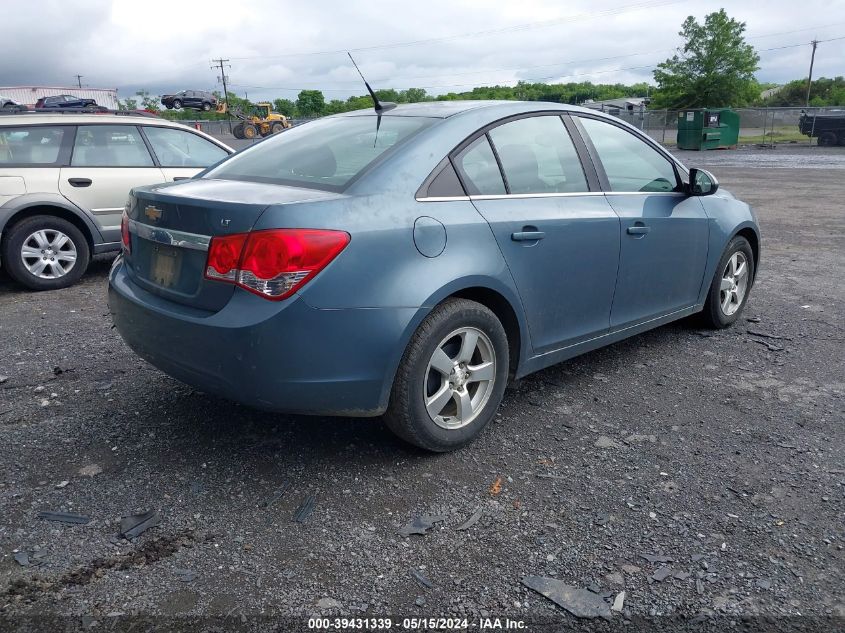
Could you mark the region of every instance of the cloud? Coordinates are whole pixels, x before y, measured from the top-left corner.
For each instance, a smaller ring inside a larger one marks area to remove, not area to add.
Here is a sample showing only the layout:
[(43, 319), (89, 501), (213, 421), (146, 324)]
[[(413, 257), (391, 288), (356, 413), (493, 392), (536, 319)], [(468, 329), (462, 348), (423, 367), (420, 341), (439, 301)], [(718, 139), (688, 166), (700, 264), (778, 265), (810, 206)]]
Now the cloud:
[[(6, 85), (73, 85), (78, 72), (91, 87), (117, 87), (124, 96), (143, 88), (157, 94), (183, 88), (220, 89), (210, 59), (220, 57), (231, 59), (227, 74), (235, 92), (255, 98), (294, 97), (301, 88), (322, 89), (328, 98), (344, 98), (364, 91), (344, 52), (349, 47), (372, 85), (381, 88), (425, 87), (431, 95), (464, 90), (477, 85), (508, 84), (520, 80), (630, 82), (651, 80), (651, 69), (678, 45), (681, 21), (690, 13), (699, 18), (721, 7), (721, 2), (656, 0), (576, 0), (564, 3), (554, 0), (487, 1), (477, 0), (431, 0), (426, 3), (324, 1), (280, 3), (274, 0), (252, 0), (245, 7), (215, 0), (85, 0), (32, 0), (5, 11), (0, 37), (5, 44), (0, 76)], [(795, 3), (773, 0), (764, 5), (749, 1), (730, 3), (729, 14), (747, 22), (749, 41), (760, 50), (845, 35), (845, 0), (806, 0), (802, 5), (803, 24), (795, 22)], [(780, 82), (806, 76), (810, 45), (761, 52), (760, 80)], [(841, 74), (841, 41), (819, 44), (814, 76)]]

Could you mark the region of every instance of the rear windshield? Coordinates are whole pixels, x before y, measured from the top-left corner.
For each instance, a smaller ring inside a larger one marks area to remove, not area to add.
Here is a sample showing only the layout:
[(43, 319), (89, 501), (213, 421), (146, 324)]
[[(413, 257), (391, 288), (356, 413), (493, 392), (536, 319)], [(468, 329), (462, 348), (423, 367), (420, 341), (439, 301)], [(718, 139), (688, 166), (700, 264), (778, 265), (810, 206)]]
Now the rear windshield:
[(376, 161), (407, 141), (414, 135), (432, 124), (434, 120), (420, 117), (397, 117), (383, 116), (377, 128), (378, 116), (372, 115), (320, 119), (283, 132), (233, 156), (206, 174), (205, 178), (251, 181), (336, 191), (342, 191)]

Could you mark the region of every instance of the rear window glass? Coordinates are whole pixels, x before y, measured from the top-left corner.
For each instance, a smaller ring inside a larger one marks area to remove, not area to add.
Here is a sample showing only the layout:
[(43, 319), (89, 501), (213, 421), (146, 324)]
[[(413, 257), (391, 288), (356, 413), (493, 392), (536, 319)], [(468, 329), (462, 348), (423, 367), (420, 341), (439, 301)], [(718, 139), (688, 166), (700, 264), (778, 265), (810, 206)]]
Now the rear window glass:
[(0, 164), (35, 165), (54, 165), (58, 160), (65, 134), (70, 132), (69, 128), (58, 126), (54, 127), (44, 126), (27, 126), (15, 128), (0, 128)]
[(253, 181), (337, 191), (341, 191), (378, 159), (398, 147), (420, 131), (433, 123), (432, 119), (417, 117), (397, 117), (383, 116), (379, 126), (377, 115), (329, 118), (316, 121), (285, 131), (233, 156), (206, 174), (205, 178)]

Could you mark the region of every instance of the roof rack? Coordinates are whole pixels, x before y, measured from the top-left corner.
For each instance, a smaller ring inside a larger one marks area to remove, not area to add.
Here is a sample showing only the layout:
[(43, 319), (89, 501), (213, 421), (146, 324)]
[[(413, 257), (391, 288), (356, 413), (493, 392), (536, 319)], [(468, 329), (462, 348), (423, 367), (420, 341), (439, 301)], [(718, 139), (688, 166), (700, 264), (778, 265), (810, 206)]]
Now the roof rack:
[(35, 115), (78, 114), (107, 114), (123, 116), (134, 116), (160, 118), (156, 113), (144, 110), (114, 110), (99, 106), (60, 108), (46, 108), (28, 109), (23, 106), (15, 108), (4, 108), (0, 109), (0, 115)]

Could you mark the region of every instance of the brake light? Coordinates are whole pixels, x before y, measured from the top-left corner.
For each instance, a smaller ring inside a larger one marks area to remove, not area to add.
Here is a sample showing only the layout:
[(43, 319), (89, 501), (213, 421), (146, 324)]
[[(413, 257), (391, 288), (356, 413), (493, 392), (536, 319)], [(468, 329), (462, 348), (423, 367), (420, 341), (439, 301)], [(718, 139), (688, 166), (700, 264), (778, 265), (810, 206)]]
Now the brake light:
[(327, 266), (349, 244), (350, 236), (342, 231), (314, 229), (273, 229), (219, 237), (213, 237), (210, 244), (205, 276), (209, 279), (233, 283), (262, 297), (274, 300), (287, 298)]
[(127, 254), (131, 253), (131, 245), (129, 229), (129, 220), (127, 212), (124, 210), (121, 220), (121, 236), (122, 246), (124, 250)]
[(248, 234), (235, 234), (227, 236), (212, 238), (209, 250), (205, 276), (210, 279), (236, 281), (238, 263)]

